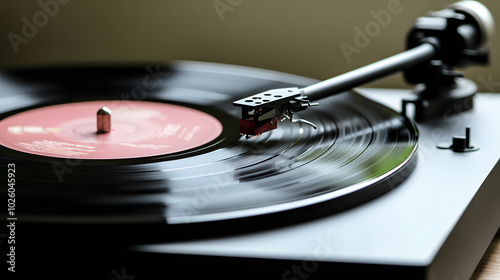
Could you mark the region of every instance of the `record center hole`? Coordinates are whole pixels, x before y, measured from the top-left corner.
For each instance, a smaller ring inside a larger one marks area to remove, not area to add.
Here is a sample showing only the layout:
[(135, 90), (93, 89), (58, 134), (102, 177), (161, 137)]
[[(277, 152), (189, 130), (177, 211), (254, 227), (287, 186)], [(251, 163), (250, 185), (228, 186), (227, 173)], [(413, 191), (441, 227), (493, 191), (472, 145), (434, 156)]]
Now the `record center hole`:
[(274, 97), (279, 98), (283, 97), (280, 95), (275, 95)]
[(247, 99), (247, 100), (244, 101), (246, 102), (253, 102), (253, 100), (251, 100)]

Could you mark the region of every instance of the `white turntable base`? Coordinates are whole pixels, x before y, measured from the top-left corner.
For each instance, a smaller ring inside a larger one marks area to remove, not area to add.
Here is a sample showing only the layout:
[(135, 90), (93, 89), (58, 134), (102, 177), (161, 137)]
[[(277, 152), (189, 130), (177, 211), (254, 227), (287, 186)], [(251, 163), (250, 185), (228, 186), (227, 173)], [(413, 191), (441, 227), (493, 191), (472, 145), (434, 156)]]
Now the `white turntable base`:
[[(477, 94), (473, 111), (457, 115), (451, 115), (418, 125), (420, 133), (418, 164), (407, 180), (385, 195), (352, 209), (310, 222), (260, 232), (221, 238), (140, 246), (134, 247), (134, 251), (174, 255), (223, 256), (227, 257), (290, 260), (291, 264), (303, 265), (303, 273), (312, 273), (329, 263), (356, 263), (361, 267), (365, 264), (379, 264), (391, 267), (405, 266), (422, 268), (424, 279), (462, 279), (470, 277), (500, 225), (500, 166), (495, 167), (500, 158), (500, 128), (496, 127), (500, 122), (500, 94)], [(405, 90), (360, 89), (364, 95), (399, 111), (402, 99), (411, 93)], [(451, 143), (453, 135), (464, 135), (466, 126), (471, 126), (471, 145), (480, 147), (479, 151), (468, 153), (459, 153), (439, 149), (435, 146), (440, 143)], [(283, 271), (283, 279), (293, 279), (293, 271)]]

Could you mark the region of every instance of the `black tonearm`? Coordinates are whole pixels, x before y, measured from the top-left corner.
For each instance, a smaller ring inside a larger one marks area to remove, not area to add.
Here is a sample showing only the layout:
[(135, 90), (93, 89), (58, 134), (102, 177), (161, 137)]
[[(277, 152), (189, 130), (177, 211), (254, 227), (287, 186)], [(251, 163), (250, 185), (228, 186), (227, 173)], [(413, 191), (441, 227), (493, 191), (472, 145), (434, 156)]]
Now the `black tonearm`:
[(403, 52), (349, 72), (303, 88), (290, 88), (274, 89), (247, 97), (232, 103), (242, 108), (242, 115), (240, 119), (240, 133), (249, 136), (259, 135), (276, 128), (278, 121), (285, 120), (304, 122), (315, 125), (305, 120), (294, 119), (292, 114), (318, 104), (312, 102), (337, 94), (382, 77), (403, 70), (406, 81), (417, 85), (415, 99), (403, 101), (403, 115), (407, 104), (412, 102), (415, 106), (415, 120), (420, 121), (442, 115), (448, 112), (455, 113), (472, 109), (472, 98), (478, 89), (473, 82), (462, 78), (462, 74), (453, 70), (454, 67), (460, 67), (470, 64), (487, 64), (490, 49), (489, 42), (493, 32), (493, 18), (486, 7), (475, 1), (461, 1), (446, 7), (442, 10), (430, 12), (425, 16), (417, 19), (407, 38), (407, 50)]

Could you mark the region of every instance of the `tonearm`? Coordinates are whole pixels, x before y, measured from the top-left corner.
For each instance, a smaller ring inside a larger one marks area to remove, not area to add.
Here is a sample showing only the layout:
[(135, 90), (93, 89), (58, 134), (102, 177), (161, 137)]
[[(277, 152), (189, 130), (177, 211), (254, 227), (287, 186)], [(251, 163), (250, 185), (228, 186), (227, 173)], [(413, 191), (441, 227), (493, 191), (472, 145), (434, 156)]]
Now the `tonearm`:
[(403, 101), (403, 114), (406, 114), (406, 104), (411, 103), (415, 105), (415, 121), (422, 121), (442, 115), (447, 112), (455, 113), (472, 109), (473, 97), (477, 90), (475, 83), (462, 77), (461, 73), (453, 70), (454, 67), (460, 67), (470, 64), (487, 64), (490, 50), (490, 41), (494, 28), (493, 17), (486, 7), (475, 1), (461, 1), (448, 6), (442, 10), (429, 12), (426, 16), (417, 19), (407, 38), (407, 50), (395, 55), (346, 73), (303, 88), (286, 88), (274, 89), (260, 93), (235, 101), (233, 105), (241, 107), (243, 112), (239, 123), (241, 135), (254, 136), (277, 128), (278, 121), (287, 120), (294, 122), (304, 122), (315, 127), (310, 121), (294, 118), (293, 114), (318, 104), (313, 102), (344, 91), (404, 69), (405, 81), (417, 85), (415, 99)]

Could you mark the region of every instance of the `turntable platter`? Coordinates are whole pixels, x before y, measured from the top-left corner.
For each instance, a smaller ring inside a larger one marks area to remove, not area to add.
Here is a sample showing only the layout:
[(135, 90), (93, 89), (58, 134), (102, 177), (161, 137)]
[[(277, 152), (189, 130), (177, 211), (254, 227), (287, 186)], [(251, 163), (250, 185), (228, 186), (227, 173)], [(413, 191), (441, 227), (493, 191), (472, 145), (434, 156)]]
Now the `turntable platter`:
[[(259, 137), (248, 139), (239, 135), (237, 126), (239, 110), (231, 105), (233, 101), (269, 88), (308, 85), (312, 80), (274, 72), (224, 65), (186, 62), (155, 67), (162, 75), (156, 75), (156, 85), (140, 98), (123, 100), (124, 96), (143, 82), (147, 76), (152, 77), (151, 66), (61, 68), (7, 71), (2, 76), (16, 89), (11, 97), (6, 98), (0, 113), (0, 162), (3, 167), (15, 161), (18, 174), (17, 192), (21, 196), (18, 213), (26, 221), (55, 224), (161, 224), (169, 227), (226, 226), (230, 228), (253, 229), (297, 222), (333, 213), (372, 199), (394, 188), (408, 176), (414, 167), (418, 142), (418, 131), (413, 123), (393, 110), (365, 98), (353, 91), (327, 98), (315, 109), (299, 113), (301, 117), (318, 125), (316, 129), (296, 123), (282, 122), (279, 129)], [(108, 105), (119, 114), (112, 116), (112, 130), (102, 136), (95, 132), (95, 111)], [(172, 135), (185, 137), (196, 127), (201, 127), (188, 145), (165, 137), (166, 130), (177, 124), (185, 128), (184, 134)], [(128, 116), (120, 121), (119, 105), (136, 109), (125, 112)]]

